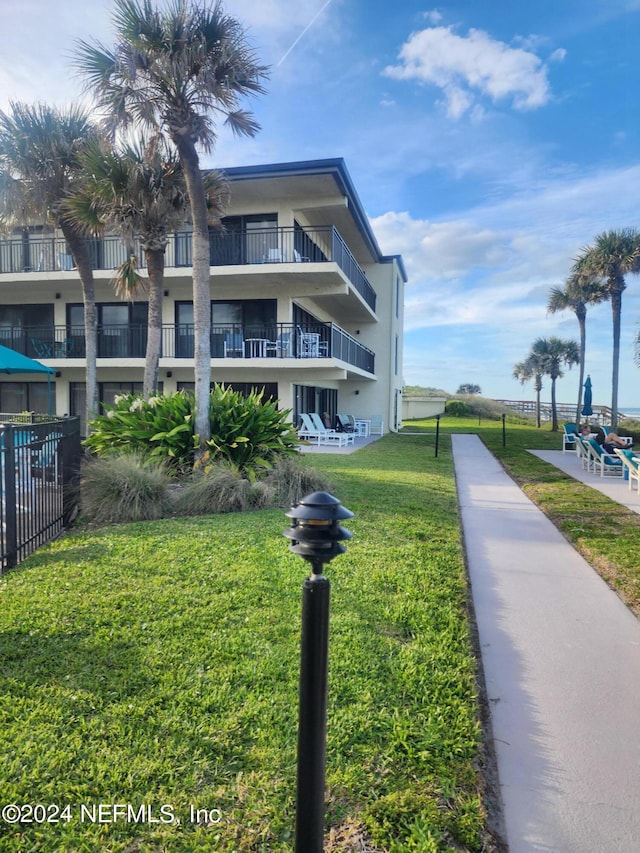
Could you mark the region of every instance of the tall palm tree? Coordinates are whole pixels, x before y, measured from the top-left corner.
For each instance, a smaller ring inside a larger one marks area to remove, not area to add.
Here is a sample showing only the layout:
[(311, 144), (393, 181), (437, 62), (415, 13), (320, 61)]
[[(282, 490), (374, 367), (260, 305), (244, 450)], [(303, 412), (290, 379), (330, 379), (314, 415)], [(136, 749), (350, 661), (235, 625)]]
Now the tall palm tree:
[(9, 113), (0, 111), (0, 219), (6, 224), (23, 224), (27, 221), (42, 221), (61, 230), (78, 271), (83, 291), (86, 358), (86, 425), (98, 411), (98, 391), (96, 371), (97, 339), (97, 320), (92, 263), (88, 243), (80, 229), (62, 216), (63, 203), (77, 181), (80, 153), (96, 132), (87, 113), (76, 105), (62, 111), (44, 104), (29, 105), (11, 101)]
[(601, 279), (605, 289), (607, 299), (611, 301), (613, 334), (612, 387), (612, 429), (617, 428), (621, 312), (622, 294), (626, 287), (625, 278), (627, 274), (640, 272), (640, 231), (629, 228), (618, 231), (612, 230), (604, 232), (597, 236), (592, 244), (584, 249), (574, 263), (573, 271), (578, 274)]
[(534, 380), (534, 388), (536, 392), (536, 424), (539, 429), (541, 425), (541, 407), (540, 398), (542, 387), (543, 365), (539, 356), (538, 356), (531, 351), (525, 360), (514, 365), (513, 371), (513, 375), (523, 385), (529, 381)]
[(586, 352), (586, 322), (587, 304), (593, 305), (603, 301), (606, 297), (603, 286), (597, 278), (590, 278), (574, 273), (566, 281), (563, 287), (551, 287), (547, 308), (549, 314), (569, 309), (574, 312), (578, 321), (580, 338), (580, 353), (578, 395), (576, 414), (576, 424), (579, 424), (584, 380)]
[[(143, 392), (147, 397), (157, 390), (162, 337), (162, 296), (164, 284), (165, 252), (172, 232), (184, 224), (189, 202), (180, 163), (172, 151), (163, 149), (161, 137), (113, 147), (105, 141), (96, 140), (85, 151), (82, 158), (83, 175), (79, 187), (65, 205), (67, 216), (97, 235), (106, 230), (119, 230), (128, 245), (133, 246), (137, 237), (145, 256), (148, 281), (138, 273), (138, 260), (132, 250), (117, 272), (115, 280), (116, 292), (122, 299), (131, 299), (148, 291), (148, 327)], [(216, 172), (209, 172), (205, 175), (210, 223), (217, 223), (228, 194), (226, 178)]]
[(534, 342), (531, 351), (542, 374), (550, 377), (551, 383), (552, 431), (558, 431), (558, 426), (556, 395), (556, 381), (564, 375), (562, 367), (569, 367), (580, 363), (580, 353), (578, 343), (552, 336), (548, 338), (539, 338)]
[(149, 0), (115, 0), (114, 22), (117, 42), (113, 50), (81, 41), (77, 45), (76, 65), (86, 78), (113, 131), (134, 125), (150, 127), (165, 133), (176, 147), (185, 177), (193, 227), (192, 246), (195, 353), (195, 427), (202, 445), (210, 432), (209, 418), (211, 298), (208, 222), (206, 195), (200, 170), (198, 148), (211, 152), (217, 137), (216, 119), (221, 118), (237, 135), (254, 136), (260, 128), (251, 114), (239, 108), (240, 99), (246, 95), (265, 92), (261, 82), (267, 75), (267, 68), (258, 64), (247, 44), (245, 33), (238, 20), (226, 15), (220, 1), (200, 7), (195, 0), (173, 0), (165, 11), (156, 9)]

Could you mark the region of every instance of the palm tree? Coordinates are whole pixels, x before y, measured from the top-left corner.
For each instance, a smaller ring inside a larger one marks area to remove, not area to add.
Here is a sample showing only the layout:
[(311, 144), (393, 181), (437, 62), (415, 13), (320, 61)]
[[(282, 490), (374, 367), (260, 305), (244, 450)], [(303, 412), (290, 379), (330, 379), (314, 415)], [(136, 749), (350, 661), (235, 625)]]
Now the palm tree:
[[(115, 275), (116, 292), (122, 299), (132, 299), (148, 290), (148, 328), (143, 393), (147, 398), (157, 389), (162, 338), (162, 296), (164, 285), (165, 253), (170, 234), (183, 224), (188, 206), (188, 200), (180, 163), (172, 151), (163, 151), (162, 140), (156, 136), (148, 142), (144, 140), (115, 148), (98, 139), (88, 147), (82, 158), (83, 174), (80, 186), (66, 204), (67, 216), (97, 235), (106, 230), (119, 230), (127, 244), (133, 246), (137, 237), (145, 254), (148, 282), (138, 273), (138, 261), (132, 248)], [(205, 174), (210, 222), (217, 222), (228, 194), (226, 180), (216, 171)]]
[(79, 41), (75, 64), (86, 78), (112, 131), (136, 125), (163, 131), (176, 147), (184, 174), (190, 206), (193, 229), (192, 246), (195, 353), (195, 428), (200, 437), (201, 447), (210, 434), (209, 399), (211, 364), (210, 334), (211, 322), (210, 257), (206, 195), (199, 165), (198, 146), (205, 152), (211, 151), (217, 138), (215, 117), (221, 117), (236, 135), (254, 136), (260, 128), (251, 114), (239, 108), (240, 97), (265, 91), (261, 82), (267, 75), (267, 68), (258, 64), (247, 46), (245, 32), (237, 20), (226, 15), (220, 1), (201, 7), (193, 0), (173, 0), (166, 11), (156, 10), (149, 0), (116, 0), (114, 18), (117, 42), (113, 50)]
[(626, 287), (625, 278), (627, 274), (640, 272), (640, 231), (629, 228), (618, 231), (611, 230), (598, 235), (591, 246), (586, 247), (575, 261), (573, 269), (574, 273), (600, 279), (604, 286), (606, 297), (611, 301), (613, 333), (612, 398), (611, 406), (612, 412), (612, 427), (615, 431), (617, 426), (621, 312), (622, 294)]
[(5, 225), (41, 220), (61, 230), (78, 271), (83, 292), (86, 358), (86, 425), (98, 411), (98, 390), (96, 373), (97, 323), (92, 263), (88, 243), (80, 229), (62, 216), (63, 203), (77, 180), (80, 153), (95, 132), (87, 113), (77, 106), (61, 110), (42, 104), (31, 106), (18, 102), (11, 102), (9, 113), (0, 111), (0, 218)]
[(598, 279), (588, 278), (574, 273), (566, 281), (563, 288), (556, 286), (551, 288), (547, 308), (549, 314), (569, 309), (575, 313), (579, 325), (580, 343), (580, 364), (576, 418), (576, 424), (579, 424), (584, 380), (586, 349), (586, 322), (587, 304), (593, 305), (603, 301), (606, 297), (602, 284)]
[(536, 359), (542, 374), (550, 376), (551, 384), (552, 431), (558, 431), (556, 396), (556, 380), (564, 375), (562, 370), (564, 366), (569, 367), (580, 362), (580, 352), (578, 344), (574, 341), (552, 337), (546, 338), (537, 338), (532, 347), (531, 353)]
[(541, 360), (537, 355), (531, 352), (525, 360), (514, 365), (513, 375), (523, 385), (532, 379), (534, 380), (534, 388), (536, 392), (536, 424), (539, 429), (541, 425), (541, 411), (540, 396), (543, 385), (542, 383), (543, 367)]

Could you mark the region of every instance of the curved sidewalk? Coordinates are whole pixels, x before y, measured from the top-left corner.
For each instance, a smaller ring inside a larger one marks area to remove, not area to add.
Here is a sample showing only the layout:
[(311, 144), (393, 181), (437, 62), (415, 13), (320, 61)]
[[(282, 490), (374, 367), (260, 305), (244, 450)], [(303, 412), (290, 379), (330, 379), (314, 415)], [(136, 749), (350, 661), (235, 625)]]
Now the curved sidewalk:
[(452, 440), (461, 517), (499, 773), (509, 853), (636, 853), (640, 848), (640, 622), (509, 477), (476, 435), (453, 435)]

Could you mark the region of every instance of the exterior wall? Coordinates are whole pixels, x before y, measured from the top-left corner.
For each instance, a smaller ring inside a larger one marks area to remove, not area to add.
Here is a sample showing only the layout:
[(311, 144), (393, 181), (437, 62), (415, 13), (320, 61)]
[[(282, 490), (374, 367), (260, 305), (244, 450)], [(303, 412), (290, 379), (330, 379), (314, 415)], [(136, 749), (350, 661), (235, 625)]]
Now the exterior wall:
[[(232, 194), (226, 216), (278, 215), (277, 226), (293, 236), (294, 223), (313, 234), (319, 249), (326, 254), (326, 262), (251, 263), (211, 267), (211, 300), (224, 301), (275, 299), (277, 324), (292, 324), (296, 305), (321, 323), (332, 324), (360, 345), (375, 352), (375, 373), (336, 357), (288, 358), (212, 358), (212, 381), (247, 383), (277, 383), (281, 407), (294, 408), (294, 385), (338, 391), (337, 411), (364, 418), (381, 414), (385, 431), (401, 425), (403, 303), (406, 278), (400, 257), (382, 257), (341, 160), (315, 162), (229, 170)], [(53, 325), (62, 330), (67, 322), (67, 305), (82, 304), (82, 292), (77, 270), (60, 270), (0, 273), (0, 305), (53, 305)], [(71, 414), (70, 383), (84, 383), (84, 358), (51, 356), (40, 360), (59, 371), (55, 379), (57, 415)], [(192, 301), (191, 269), (187, 267), (166, 266), (162, 315), (166, 327), (176, 324), (176, 303)], [(342, 266), (331, 259), (331, 229), (336, 230), (375, 291), (375, 311), (366, 301)], [(98, 358), (98, 382), (142, 382), (144, 358)], [(180, 382), (193, 382), (193, 361), (165, 351), (160, 362), (160, 381), (164, 391), (174, 391)], [(94, 271), (96, 303), (121, 304), (113, 291), (113, 270)], [(173, 253), (167, 252), (167, 263), (173, 263)]]
[(428, 397), (414, 397), (404, 396), (402, 401), (403, 419), (408, 420), (428, 418), (444, 413), (445, 410), (446, 398)]

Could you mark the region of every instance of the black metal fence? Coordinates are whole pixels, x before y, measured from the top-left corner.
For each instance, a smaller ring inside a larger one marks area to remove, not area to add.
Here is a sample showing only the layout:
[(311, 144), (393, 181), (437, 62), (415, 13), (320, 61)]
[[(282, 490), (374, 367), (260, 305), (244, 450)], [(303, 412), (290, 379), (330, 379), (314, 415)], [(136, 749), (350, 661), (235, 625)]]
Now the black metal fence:
[(78, 496), (77, 489), (81, 458), (80, 421), (78, 417), (54, 419), (29, 413), (25, 415), (0, 414), (0, 483), (2, 492), (0, 506), (0, 573), (12, 568), (43, 544), (56, 538), (72, 521), (77, 511)]

